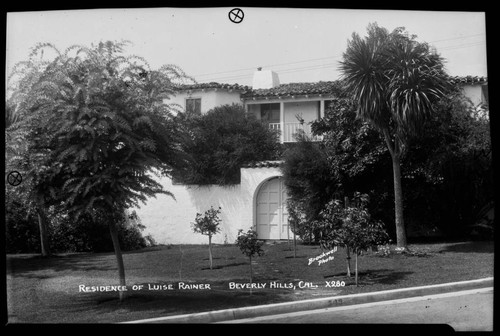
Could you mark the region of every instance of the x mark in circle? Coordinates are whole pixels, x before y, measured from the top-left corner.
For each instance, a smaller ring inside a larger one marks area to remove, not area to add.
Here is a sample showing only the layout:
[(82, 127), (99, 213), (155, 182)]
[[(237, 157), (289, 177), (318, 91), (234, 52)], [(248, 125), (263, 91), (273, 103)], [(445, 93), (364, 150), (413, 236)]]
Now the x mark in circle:
[(13, 186), (18, 186), (22, 181), (22, 176), (19, 172), (15, 171), (13, 171), (8, 174), (7, 179), (8, 183)]
[(230, 20), (234, 23), (239, 23), (243, 21), (244, 16), (244, 12), (239, 8), (233, 8), (228, 14)]

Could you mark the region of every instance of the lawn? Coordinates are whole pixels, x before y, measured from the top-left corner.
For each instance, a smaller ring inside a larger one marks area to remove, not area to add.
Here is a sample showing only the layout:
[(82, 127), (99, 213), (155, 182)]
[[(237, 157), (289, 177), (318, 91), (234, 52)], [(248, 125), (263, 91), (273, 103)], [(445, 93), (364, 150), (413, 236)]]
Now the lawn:
[[(7, 255), (7, 298), (9, 323), (109, 323), (238, 307), (409, 287), (476, 279), (493, 276), (494, 242), (465, 242), (422, 244), (409, 245), (411, 249), (420, 253), (415, 255), (393, 254), (382, 256), (374, 252), (368, 252), (359, 257), (359, 284), (355, 287), (354, 278), (346, 277), (346, 265), (345, 252), (340, 249), (322, 258), (329, 261), (320, 264), (316, 260), (310, 264), (310, 259), (320, 256), (324, 252), (317, 246), (299, 244), (294, 257), (293, 245), (286, 243), (264, 244), (265, 255), (253, 259), (253, 283), (262, 288), (232, 288), (234, 282), (241, 286), (250, 282), (249, 260), (233, 245), (215, 245), (213, 270), (209, 268), (207, 246), (176, 245), (172, 246), (158, 246), (125, 253), (124, 258), (127, 282), (127, 298), (119, 303), (117, 291), (90, 291), (92, 286), (118, 286), (115, 257), (113, 253), (89, 254), (61, 254), (46, 259), (36, 255)], [(351, 263), (354, 270), (354, 258)]]

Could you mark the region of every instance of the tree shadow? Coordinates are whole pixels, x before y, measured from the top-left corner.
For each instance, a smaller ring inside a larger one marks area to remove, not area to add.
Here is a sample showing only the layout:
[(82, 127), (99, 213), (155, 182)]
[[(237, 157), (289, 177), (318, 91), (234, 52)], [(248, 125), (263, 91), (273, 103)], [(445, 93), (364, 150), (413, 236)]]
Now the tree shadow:
[(212, 266), (212, 268), (208, 267), (210, 266), (206, 267), (202, 267), (201, 270), (212, 270), (221, 269), (224, 267), (220, 265), (214, 266), (216, 265)]
[(34, 272), (50, 270), (55, 272), (74, 271), (105, 271), (117, 269), (114, 264), (109, 264), (109, 261), (103, 258), (108, 258), (111, 254), (76, 254), (72, 255), (53, 255), (46, 257), (39, 255), (7, 256), (6, 269), (8, 274), (11, 273), (19, 276), (42, 279), (53, 277), (55, 276), (37, 275), (32, 273)]
[(449, 244), (439, 251), (442, 252), (451, 252), (468, 253), (472, 252), (473, 253), (494, 253), (494, 241), (468, 241), (466, 242), (461, 242)]
[(232, 263), (219, 266), (220, 268), (233, 267), (244, 265), (248, 265), (248, 262), (235, 262), (237, 263)]
[(359, 278), (370, 283), (383, 284), (388, 285), (392, 285), (397, 284), (403, 280), (408, 276), (415, 272), (407, 271), (395, 271), (388, 269), (380, 269), (376, 270), (371, 270), (363, 271), (358, 274)]
[(128, 254), (126, 255), (133, 254), (137, 254), (153, 252), (158, 251), (167, 250), (171, 249), (171, 248), (163, 246), (150, 246), (152, 247), (147, 247), (135, 250), (126, 251), (122, 251), (123, 254)]
[[(212, 260), (219, 260), (224, 258), (218, 257), (213, 257)], [(206, 258), (202, 258), (203, 261), (208, 261), (209, 259), (207, 256)], [(224, 259), (226, 259), (225, 257)], [(228, 257), (227, 259), (229, 259)], [(232, 259), (234, 259), (233, 257)]]
[[(415, 272), (405, 271), (394, 271), (390, 269), (379, 269), (375, 270), (364, 270), (358, 272), (358, 281), (364, 284), (376, 284), (393, 285), (397, 284), (403, 280), (408, 276)], [(346, 272), (342, 272), (334, 274), (324, 276), (325, 279), (348, 280), (355, 281), (355, 273), (353, 269), (351, 272), (351, 278), (347, 277)]]
[[(129, 295), (123, 302), (119, 302), (116, 295), (101, 296), (94, 299), (95, 304), (91, 309), (98, 311), (104, 311), (116, 309), (122, 309), (132, 313), (149, 312), (154, 311), (154, 315), (162, 316), (187, 314), (220, 309), (237, 308), (248, 306), (254, 306), (263, 304), (274, 303), (279, 297), (278, 293), (255, 291), (243, 290), (245, 291), (231, 291), (229, 295), (226, 291), (208, 292), (193, 292), (187, 291), (181, 292), (177, 291), (169, 292), (140, 292)], [(123, 320), (129, 320), (131, 317), (124, 317)]]

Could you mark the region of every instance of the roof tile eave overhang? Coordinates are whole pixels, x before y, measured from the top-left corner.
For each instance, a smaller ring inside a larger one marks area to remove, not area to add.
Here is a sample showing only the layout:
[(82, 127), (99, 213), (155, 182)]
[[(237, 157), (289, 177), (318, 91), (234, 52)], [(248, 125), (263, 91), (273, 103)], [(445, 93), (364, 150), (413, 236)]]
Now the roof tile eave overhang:
[(271, 161), (273, 160), (269, 160), (267, 161), (252, 162), (242, 165), (242, 168), (279, 168), (285, 162), (281, 160)]
[(307, 98), (318, 97), (332, 97), (336, 96), (340, 89), (339, 81), (320, 81), (318, 82), (294, 83), (282, 84), (273, 88), (263, 89), (254, 89), (249, 91), (242, 95), (242, 100), (258, 100), (281, 99)]
[(488, 77), (484, 76), (475, 76), (469, 75), (467, 76), (453, 76), (451, 77), (454, 83), (459, 84), (467, 85), (482, 84), (488, 84)]
[(238, 84), (230, 84), (214, 82), (206, 83), (186, 84), (180, 85), (174, 90), (182, 92), (196, 91), (199, 90), (201, 91), (206, 90), (225, 90), (230, 92), (234, 91), (243, 94), (251, 90), (251, 87)]

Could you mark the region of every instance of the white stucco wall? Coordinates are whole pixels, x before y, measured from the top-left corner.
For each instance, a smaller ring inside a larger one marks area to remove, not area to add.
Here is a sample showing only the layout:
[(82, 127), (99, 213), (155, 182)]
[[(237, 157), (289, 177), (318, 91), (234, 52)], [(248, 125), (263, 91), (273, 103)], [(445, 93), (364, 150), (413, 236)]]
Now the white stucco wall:
[(474, 106), (485, 102), (485, 98), (482, 91), (482, 86), (480, 85), (465, 85), (461, 88), (465, 96), (469, 98), (472, 102)]
[(201, 114), (205, 113), (217, 106), (236, 103), (237, 104), (242, 104), (240, 97), (240, 93), (236, 91), (229, 92), (220, 88), (216, 91), (213, 89), (206, 89), (205, 91), (199, 90), (193, 90), (190, 94), (186, 91), (180, 92), (175, 95), (171, 96), (169, 100), (163, 101), (168, 104), (179, 104), (184, 111), (186, 107), (185, 102), (185, 98), (201, 98)]
[(247, 230), (254, 227), (255, 208), (254, 208), (256, 192), (265, 181), (276, 176), (281, 176), (280, 168), (241, 168), (241, 183), (235, 186), (223, 187), (215, 185), (209, 186), (197, 186), (173, 185), (169, 178), (161, 178), (160, 182), (164, 188), (174, 194), (175, 200), (171, 197), (164, 195), (159, 195), (155, 198), (150, 198), (146, 204), (134, 209), (140, 217), (142, 224), (147, 226), (142, 235), (151, 235), (157, 244), (208, 244), (208, 237), (192, 232), (191, 223), (195, 221), (196, 213), (203, 213), (211, 207), (221, 207), (221, 232), (214, 236), (212, 240), (215, 244), (234, 243), (239, 229)]

